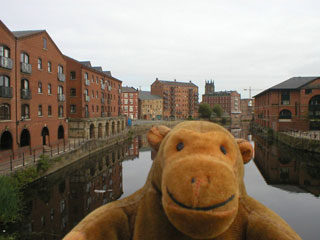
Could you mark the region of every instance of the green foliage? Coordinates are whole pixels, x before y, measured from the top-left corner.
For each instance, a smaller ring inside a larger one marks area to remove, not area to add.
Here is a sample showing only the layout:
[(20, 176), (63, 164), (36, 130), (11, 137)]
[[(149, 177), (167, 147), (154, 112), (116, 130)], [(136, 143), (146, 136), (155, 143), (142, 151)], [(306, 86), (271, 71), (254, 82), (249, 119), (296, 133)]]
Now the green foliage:
[(0, 235), (0, 240), (15, 240), (16, 238), (16, 236), (11, 234), (12, 235)]
[(200, 105), (199, 103), (199, 109), (198, 111), (200, 115), (200, 117), (205, 118), (209, 118), (212, 112), (212, 109), (211, 109), (209, 104), (205, 103), (201, 103)]
[(50, 161), (50, 157), (46, 155), (41, 155), (40, 158), (37, 163), (37, 171), (39, 172), (43, 172), (47, 171), (50, 166), (49, 159)]
[(15, 172), (13, 176), (13, 178), (15, 178), (18, 183), (19, 186), (21, 187), (31, 182), (38, 177), (38, 173), (36, 168), (34, 167), (28, 167), (28, 168), (21, 170)]
[(5, 224), (12, 222), (14, 222), (19, 219), (22, 206), (20, 190), (19, 189), (19, 185), (16, 179), (13, 178), (9, 176), (0, 176), (0, 222), (2, 222)]
[(213, 112), (216, 113), (217, 117), (221, 117), (223, 113), (223, 109), (222, 109), (221, 105), (217, 104), (215, 104), (212, 109)]

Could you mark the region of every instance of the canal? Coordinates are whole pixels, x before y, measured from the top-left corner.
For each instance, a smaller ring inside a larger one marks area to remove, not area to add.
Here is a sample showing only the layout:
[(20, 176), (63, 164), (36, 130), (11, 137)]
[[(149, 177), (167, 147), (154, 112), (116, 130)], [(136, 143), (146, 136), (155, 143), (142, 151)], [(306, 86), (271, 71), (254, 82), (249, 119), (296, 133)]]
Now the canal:
[[(98, 207), (111, 201), (128, 196), (143, 185), (152, 163), (153, 154), (147, 143), (146, 136), (139, 136), (124, 144), (114, 146), (103, 150), (64, 168), (57, 172), (41, 179), (29, 185), (24, 192), (25, 209), (23, 222), (15, 230), (20, 239), (45, 239), (49, 240), (60, 239), (76, 224), (89, 213)], [(295, 151), (281, 144), (250, 134), (246, 128), (231, 128), (231, 132), (236, 136), (249, 139), (255, 148), (255, 158), (245, 166), (245, 182), (248, 194), (272, 209), (286, 220), (304, 240), (313, 240), (318, 239), (318, 229), (320, 229), (320, 156), (304, 152)]]

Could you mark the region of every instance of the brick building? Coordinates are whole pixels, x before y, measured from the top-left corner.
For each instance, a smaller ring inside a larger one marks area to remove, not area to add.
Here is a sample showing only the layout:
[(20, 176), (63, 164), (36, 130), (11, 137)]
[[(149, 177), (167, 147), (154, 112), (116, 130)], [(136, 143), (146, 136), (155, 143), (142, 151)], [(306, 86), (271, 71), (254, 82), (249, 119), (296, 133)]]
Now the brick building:
[(137, 120), (138, 118), (138, 98), (139, 94), (138, 90), (132, 87), (122, 87), (121, 101), (122, 103), (122, 114), (126, 116), (126, 119), (130, 119)]
[(163, 107), (163, 100), (160, 96), (156, 95), (152, 95), (151, 92), (145, 91), (140, 91), (139, 94), (139, 117), (140, 119), (151, 120), (157, 119), (158, 120), (162, 119)]
[(152, 83), (151, 88), (151, 94), (160, 96), (163, 100), (163, 119), (186, 119), (190, 117), (194, 118), (198, 118), (198, 87), (190, 81), (191, 82), (177, 82), (176, 80), (172, 81), (166, 81), (157, 79)]
[(65, 109), (66, 109), (65, 94), (65, 75), (66, 63), (63, 55), (49, 35), (45, 30), (27, 31), (16, 31), (12, 32), (0, 21), (1, 36), (0, 45), (1, 66), (0, 69), (1, 80), (0, 78), (0, 116), (1, 150), (9, 152), (24, 152), (28, 153), (38, 149), (42, 150), (43, 146), (52, 146), (68, 138), (68, 133)]
[(122, 81), (119, 80), (112, 76), (109, 71), (103, 71), (101, 66), (93, 67), (90, 61), (85, 61), (81, 62), (67, 56), (65, 56), (67, 64), (67, 114), (69, 122), (69, 131), (70, 137), (99, 138), (103, 138), (118, 133), (124, 129), (125, 124), (124, 120), (121, 116), (121, 101), (120, 97)]
[(262, 92), (255, 96), (255, 117), (255, 123), (262, 127), (271, 128), (276, 131), (295, 130), (320, 130), (320, 77), (293, 77)]
[(214, 81), (206, 81), (205, 86), (205, 94), (203, 94), (202, 98), (202, 102), (205, 103), (209, 104), (212, 109), (215, 104), (219, 104), (226, 113), (228, 113), (231, 118), (237, 118), (239, 117), (241, 113), (240, 104), (240, 94), (236, 91), (222, 91), (216, 92), (215, 89)]
[(249, 121), (253, 120), (254, 112), (254, 99), (250, 98), (245, 98), (247, 99), (242, 99), (240, 100), (241, 106), (241, 120), (244, 121)]

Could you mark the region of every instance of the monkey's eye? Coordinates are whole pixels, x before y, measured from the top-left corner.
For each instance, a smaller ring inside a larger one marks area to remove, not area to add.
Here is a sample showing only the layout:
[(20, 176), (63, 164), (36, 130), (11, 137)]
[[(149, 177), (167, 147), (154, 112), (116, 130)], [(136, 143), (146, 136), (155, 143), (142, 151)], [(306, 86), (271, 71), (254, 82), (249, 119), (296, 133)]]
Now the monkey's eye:
[(224, 146), (221, 145), (220, 148), (221, 151), (225, 156), (227, 152)]
[(184, 147), (184, 146), (183, 142), (181, 142), (177, 144), (176, 147), (177, 151), (181, 151)]

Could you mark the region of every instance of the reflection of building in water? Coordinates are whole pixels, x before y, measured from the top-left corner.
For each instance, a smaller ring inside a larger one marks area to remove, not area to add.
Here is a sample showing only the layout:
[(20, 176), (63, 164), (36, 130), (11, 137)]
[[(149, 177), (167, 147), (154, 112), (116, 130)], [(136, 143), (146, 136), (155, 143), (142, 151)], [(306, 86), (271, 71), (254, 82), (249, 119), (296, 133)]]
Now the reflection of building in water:
[(40, 180), (32, 185), (26, 190), (26, 195), (29, 195), (29, 200), (27, 205), (29, 222), (24, 226), (29, 234), (36, 233), (36, 236), (32, 236), (32, 239), (61, 239), (69, 230), (89, 213), (101, 205), (119, 198), (123, 194), (122, 177), (122, 163), (126, 146), (121, 146), (116, 148), (110, 149), (91, 156), (90, 159), (83, 159), (65, 168), (58, 172)]
[(235, 138), (239, 138), (248, 139), (248, 137), (250, 134), (250, 126), (249, 128), (250, 122), (241, 122), (240, 125), (236, 124), (234, 125), (233, 123), (231, 126), (227, 128)]
[(320, 162), (314, 161), (314, 159), (320, 159), (320, 156), (316, 156), (313, 154), (297, 151), (282, 145), (269, 144), (268, 141), (258, 136), (254, 136), (255, 146), (255, 157), (254, 161), (265, 180), (267, 184), (292, 192), (309, 192), (317, 196), (320, 196)]
[(137, 136), (133, 138), (131, 144), (128, 145), (125, 151), (125, 159), (127, 160), (131, 159), (130, 160), (136, 159), (135, 158), (139, 157), (139, 137)]

